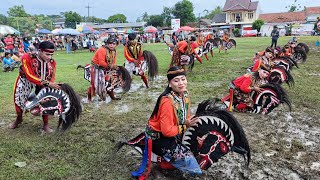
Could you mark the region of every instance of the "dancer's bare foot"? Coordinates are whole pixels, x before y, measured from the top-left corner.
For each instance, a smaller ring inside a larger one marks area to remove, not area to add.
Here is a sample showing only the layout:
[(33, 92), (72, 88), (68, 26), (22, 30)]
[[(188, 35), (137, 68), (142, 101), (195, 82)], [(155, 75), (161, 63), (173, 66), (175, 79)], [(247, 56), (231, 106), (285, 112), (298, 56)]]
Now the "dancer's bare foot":
[(45, 133), (52, 133), (53, 132), (53, 128), (52, 130), (48, 125), (44, 125), (46, 126), (43, 126), (42, 131)]
[(21, 124), (16, 121), (15, 121), (11, 123), (10, 123), (8, 127), (10, 129), (14, 129), (18, 127), (18, 124)]

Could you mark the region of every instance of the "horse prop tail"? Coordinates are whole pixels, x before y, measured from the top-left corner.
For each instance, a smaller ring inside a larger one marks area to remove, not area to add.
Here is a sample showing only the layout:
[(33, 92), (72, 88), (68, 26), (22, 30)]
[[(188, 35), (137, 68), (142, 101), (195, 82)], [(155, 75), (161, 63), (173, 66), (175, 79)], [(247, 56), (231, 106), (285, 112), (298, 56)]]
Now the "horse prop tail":
[(302, 47), (298, 46), (294, 48), (294, 54), (299, 54), (302, 58), (302, 62), (305, 62), (307, 58), (307, 56), (306, 52)]
[(139, 135), (132, 139), (128, 141), (123, 142), (123, 141), (117, 143), (114, 148), (117, 153), (123, 146), (127, 145), (132, 147), (136, 150), (141, 154), (142, 154), (145, 147), (145, 133), (143, 132), (144, 133), (140, 133)]
[(302, 47), (302, 49), (304, 49), (307, 54), (309, 52), (309, 48), (307, 44), (303, 43), (299, 43), (296, 45)]
[(75, 92), (71, 86), (67, 84), (61, 84), (60, 87), (61, 90), (67, 93), (69, 100), (71, 104), (70, 106), (70, 110), (68, 111), (64, 117), (62, 116), (59, 117), (59, 122), (58, 129), (60, 125), (62, 122), (62, 130), (64, 131), (70, 128), (72, 124), (76, 122), (79, 118), (81, 113), (82, 113), (82, 107), (81, 103), (80, 98)]
[(144, 52), (143, 50), (143, 56), (146, 61), (147, 61), (148, 71), (148, 75), (151, 80), (153, 80), (158, 74), (158, 63), (157, 59), (154, 55), (154, 54), (149, 51), (145, 50)]
[(123, 84), (122, 83), (122, 87), (124, 91), (124, 92), (128, 92), (129, 91), (131, 87), (132, 79), (130, 74), (127, 69), (122, 66), (118, 66), (118, 72), (122, 78)]
[(78, 65), (76, 69), (79, 70), (80, 68), (84, 70), (86, 68), (84, 66), (80, 65)]
[(223, 41), (219, 38), (217, 38), (217, 37), (213, 39), (213, 43), (216, 48), (218, 48), (223, 45)]
[(290, 71), (292, 68), (292, 66), (296, 66), (298, 69), (299, 67), (296, 61), (295, 62), (292, 58), (288, 57), (283, 57), (284, 60), (285, 58), (286, 62), (287, 60), (290, 65)]

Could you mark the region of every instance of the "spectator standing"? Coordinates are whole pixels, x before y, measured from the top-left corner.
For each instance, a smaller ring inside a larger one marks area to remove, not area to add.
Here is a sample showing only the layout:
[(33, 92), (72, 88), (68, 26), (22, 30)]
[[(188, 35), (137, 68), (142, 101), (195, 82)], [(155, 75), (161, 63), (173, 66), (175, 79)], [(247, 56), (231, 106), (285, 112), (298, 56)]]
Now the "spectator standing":
[(28, 52), (28, 49), (30, 45), (30, 43), (27, 37), (24, 37), (23, 42), (24, 52), (28, 53), (26, 52)]
[(278, 46), (277, 45), (277, 41), (279, 37), (279, 33), (277, 25), (276, 27), (275, 25), (271, 33), (272, 41), (272, 43), (270, 47), (272, 48), (274, 44), (274, 47)]

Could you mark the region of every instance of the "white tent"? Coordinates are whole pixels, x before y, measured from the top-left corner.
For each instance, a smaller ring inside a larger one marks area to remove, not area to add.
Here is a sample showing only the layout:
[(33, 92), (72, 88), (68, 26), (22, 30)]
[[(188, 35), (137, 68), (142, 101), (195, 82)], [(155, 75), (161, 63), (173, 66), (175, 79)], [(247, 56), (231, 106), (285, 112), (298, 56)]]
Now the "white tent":
[(305, 36), (313, 34), (312, 33), (312, 31), (314, 27), (314, 24), (299, 24), (301, 25), (296, 25), (292, 26), (291, 34), (297, 36), (302, 36), (306, 35)]
[(52, 34), (56, 35), (60, 34), (58, 33), (63, 29), (58, 28), (56, 29), (55, 29), (51, 31), (52, 33)]
[(271, 36), (271, 32), (272, 32), (274, 26), (277, 25), (277, 26), (279, 30), (279, 35), (281, 36), (285, 36), (286, 32), (285, 28), (285, 24), (265, 24), (263, 25), (262, 25), (260, 30), (261, 36), (269, 36), (267, 37)]

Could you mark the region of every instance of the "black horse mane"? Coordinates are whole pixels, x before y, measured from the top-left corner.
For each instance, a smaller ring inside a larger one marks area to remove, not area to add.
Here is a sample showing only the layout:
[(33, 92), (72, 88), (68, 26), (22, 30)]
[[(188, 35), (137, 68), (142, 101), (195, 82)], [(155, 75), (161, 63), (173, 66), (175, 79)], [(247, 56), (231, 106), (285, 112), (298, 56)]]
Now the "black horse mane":
[(221, 99), (207, 99), (209, 100), (205, 100), (199, 104), (196, 113), (196, 117), (203, 116), (214, 116), (219, 118), (225, 122), (231, 128), (234, 133), (234, 137), (235, 139), (234, 144), (232, 148), (232, 151), (236, 152), (243, 155), (244, 159), (247, 160), (247, 165), (249, 165), (251, 158), (251, 153), (248, 141), (246, 137), (245, 133), (243, 129), (235, 117), (230, 113), (225, 110), (221, 110), (225, 108), (222, 104), (223, 103), (219, 104), (220, 100)]
[(307, 58), (307, 56), (306, 52), (302, 47), (298, 46), (294, 47), (294, 52), (296, 53), (300, 53), (301, 54), (303, 58), (303, 62), (305, 62)]
[[(290, 65), (291, 63), (292, 66), (296, 66), (298, 69), (299, 67), (296, 61), (295, 62), (292, 58), (285, 56), (283, 57), (282, 58), (288, 61)], [(292, 68), (291, 66), (290, 69)]]
[(219, 47), (217, 46), (222, 45), (223, 42), (219, 37), (218, 39), (217, 37), (213, 39), (214, 46)]
[(67, 84), (61, 84), (60, 87), (60, 89), (66, 93), (69, 97), (70, 101), (71, 104), (70, 109), (65, 116), (65, 119), (63, 119), (60, 115), (59, 120), (59, 121), (58, 128), (59, 128), (62, 123), (62, 130), (64, 131), (68, 129), (72, 124), (78, 120), (82, 111), (82, 108), (80, 98), (75, 92), (71, 86)]
[(288, 95), (285, 90), (281, 87), (282, 86), (277, 84), (271, 83), (267, 83), (269, 84), (262, 85), (261, 88), (269, 88), (275, 91), (278, 96), (279, 99), (281, 103), (285, 103), (288, 105), (290, 112), (292, 108), (290, 99), (289, 99)]
[(149, 51), (145, 50), (144, 52), (143, 50), (143, 56), (146, 61), (147, 61), (148, 67), (148, 75), (151, 81), (152, 80), (158, 75), (158, 63), (157, 59), (153, 53)]
[(118, 71), (117, 71), (122, 77), (122, 79), (124, 83), (122, 87), (125, 92), (128, 92), (129, 91), (131, 87), (132, 79), (130, 73), (122, 66), (118, 66)]

